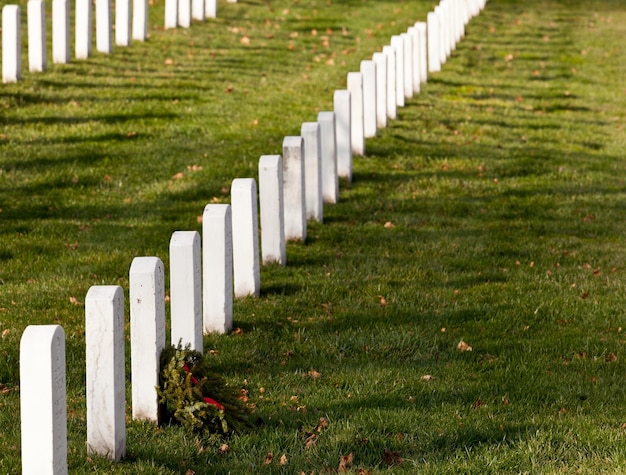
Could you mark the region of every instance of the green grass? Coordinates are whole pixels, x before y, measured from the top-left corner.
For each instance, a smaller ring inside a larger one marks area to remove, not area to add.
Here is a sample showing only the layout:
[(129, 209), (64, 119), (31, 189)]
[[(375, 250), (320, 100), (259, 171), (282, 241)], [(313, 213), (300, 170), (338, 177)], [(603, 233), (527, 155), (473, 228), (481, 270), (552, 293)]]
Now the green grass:
[[(27, 324), (62, 323), (67, 336), (70, 473), (337, 473), (341, 458), (352, 454), (355, 473), (626, 473), (624, 314), (626, 279), (625, 165), (626, 51), (621, 43), (626, 29), (626, 6), (616, 0), (523, 2), (519, 0), (491, 0), (483, 13), (473, 20), (456, 52), (378, 137), (367, 141), (365, 157), (355, 157), (353, 183), (340, 183), (340, 203), (325, 207), (325, 224), (310, 223), (307, 244), (288, 244), (288, 267), (263, 267), (261, 298), (235, 301), (234, 335), (205, 337), (213, 367), (237, 387), (245, 387), (261, 425), (255, 431), (228, 439), (229, 452), (220, 452), (223, 439), (200, 440), (176, 427), (160, 427), (128, 421), (127, 457), (117, 465), (85, 453), (84, 310), (81, 304), (90, 285), (121, 284), (127, 291), (129, 266), (135, 256), (157, 255), (167, 263), (169, 239), (174, 230), (201, 229), (197, 219), (208, 201), (228, 202), (231, 179), (255, 176), (259, 156), (280, 153), (283, 136), (299, 133), (301, 123), (332, 107), (332, 92), (345, 86), (345, 75), (417, 20), (423, 20), (434, 4), (423, 1), (249, 1), (219, 5), (219, 18), (186, 30), (162, 31), (162, 1), (152, 6), (149, 41), (68, 65), (51, 65), (48, 74), (25, 74), (22, 83), (0, 86), (0, 382), (7, 391), (0, 394), (0, 473), (19, 473), (19, 337)], [(473, 347), (471, 353), (456, 350), (461, 339)], [(314, 431), (322, 416), (328, 427)]]

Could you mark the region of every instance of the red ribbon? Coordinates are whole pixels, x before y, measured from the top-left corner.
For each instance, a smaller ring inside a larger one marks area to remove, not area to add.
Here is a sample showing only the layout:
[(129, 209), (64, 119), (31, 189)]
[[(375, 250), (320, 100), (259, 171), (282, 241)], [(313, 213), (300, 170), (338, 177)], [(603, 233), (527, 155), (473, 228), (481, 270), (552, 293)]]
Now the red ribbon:
[[(225, 407), (220, 403), (213, 399), (208, 397), (204, 397), (204, 402), (207, 404), (212, 405), (218, 409), (224, 411)], [(193, 384), (198, 385), (199, 383), (198, 379), (194, 377), (189, 368), (187, 364), (185, 364), (183, 368), (187, 373), (191, 374), (191, 380)]]

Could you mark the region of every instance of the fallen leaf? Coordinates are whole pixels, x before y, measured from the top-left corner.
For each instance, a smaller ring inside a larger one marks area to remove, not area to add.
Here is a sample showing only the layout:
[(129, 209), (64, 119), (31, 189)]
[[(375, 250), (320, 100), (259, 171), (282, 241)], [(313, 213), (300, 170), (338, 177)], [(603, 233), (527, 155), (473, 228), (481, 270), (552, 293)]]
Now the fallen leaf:
[(482, 406), (485, 405), (486, 405), (486, 403), (480, 399), (477, 399), (473, 404), (472, 402), (471, 408), (473, 409), (477, 409)]
[(283, 466), (287, 464), (287, 459), (286, 454), (283, 454), (280, 459), (279, 462), (280, 465)]
[(81, 305), (81, 304), (75, 297), (71, 296), (69, 298), (70, 303), (77, 306)]
[(388, 303), (385, 297), (381, 295), (378, 296), (380, 306), (382, 307), (386, 307), (388, 304)]
[(314, 430), (318, 431), (316, 432), (321, 432), (322, 430), (327, 428), (329, 424), (328, 419), (324, 417), (320, 417), (318, 425), (317, 425)]
[(384, 228), (390, 229), (388, 228), (394, 228), (395, 226), (392, 222), (388, 221), (386, 223), (385, 221)]
[(245, 45), (249, 45), (250, 43), (250, 38), (247, 36), (243, 36), (240, 40), (241, 44)]
[(305, 441), (305, 448), (307, 449), (311, 447), (317, 443), (318, 439), (318, 438), (316, 434), (310, 434)]
[(273, 454), (272, 452), (268, 452), (266, 458), (264, 462), (265, 465), (269, 465), (272, 462), (273, 458)]
[(610, 352), (605, 359), (606, 362), (616, 362), (617, 360), (617, 356), (612, 352)]
[(219, 447), (218, 452), (220, 454), (224, 454), (229, 452), (230, 450), (230, 448), (228, 444), (224, 443)]
[(194, 475), (197, 473), (194, 470), (190, 469), (188, 469), (185, 473), (185, 475)]
[(398, 465), (402, 464), (403, 460), (401, 456), (399, 451), (390, 451), (386, 448), (383, 455), (383, 460), (386, 465)]
[(244, 332), (241, 328), (237, 327), (232, 333), (234, 334), (232, 335), (243, 335), (244, 333)]
[(165, 61), (165, 64), (168, 65), (172, 65), (174, 63), (172, 59), (171, 58), (167, 58)]
[(429, 374), (425, 375), (423, 375), (420, 379), (423, 381), (431, 381), (435, 379), (435, 377)]
[(321, 375), (322, 374), (315, 370), (312, 370), (308, 372), (307, 375), (312, 378), (315, 379), (319, 378)]
[(469, 352), (473, 351), (473, 348), (465, 342), (462, 339), (458, 344), (456, 349), (462, 352)]
[(10, 331), (9, 329), (4, 329), (6, 330), (3, 330), (2, 335), (3, 340), (5, 338), (9, 335)]
[(172, 179), (176, 180), (181, 179), (185, 176), (184, 175), (182, 172), (179, 172), (172, 176)]
[(352, 464), (353, 460), (354, 457), (352, 451), (349, 455), (345, 456), (340, 456), (340, 460), (338, 468), (338, 472), (341, 473), (347, 473)]

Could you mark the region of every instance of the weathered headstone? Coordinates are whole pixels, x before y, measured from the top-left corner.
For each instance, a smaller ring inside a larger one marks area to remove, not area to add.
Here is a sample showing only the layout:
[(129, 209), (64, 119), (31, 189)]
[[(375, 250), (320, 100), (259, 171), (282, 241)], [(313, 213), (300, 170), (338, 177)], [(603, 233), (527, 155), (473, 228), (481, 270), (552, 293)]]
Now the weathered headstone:
[(208, 18), (216, 18), (217, 16), (217, 0), (205, 0), (205, 17)]
[(402, 107), (405, 105), (404, 82), (404, 41), (402, 37), (397, 35), (391, 37), (391, 46), (394, 47), (396, 53), (395, 57), (396, 63), (396, 107)]
[(403, 63), (404, 79), (404, 91), (405, 99), (412, 98), (413, 96), (413, 41), (411, 36), (407, 33), (401, 33), (401, 37), (403, 41), (403, 49), (404, 59)]
[(157, 387), (159, 383), (160, 363), (160, 355), (165, 346), (164, 272), (163, 262), (158, 257), (135, 257), (132, 262), (129, 274), (129, 280), (131, 357), (132, 415), (133, 419), (148, 420), (156, 423), (159, 419)]
[(165, 8), (164, 13), (165, 17), (164, 22), (164, 29), (172, 29), (176, 28), (179, 24), (179, 4), (178, 0), (165, 0)]
[[(347, 90), (335, 90), (333, 99), (336, 124), (336, 153), (337, 157), (336, 164), (336, 171), (332, 172), (339, 176), (346, 177), (350, 182), (352, 177), (352, 159), (351, 128), (351, 93)], [(323, 177), (324, 175), (324, 164), (323, 166)]]
[(232, 329), (233, 285), (233, 259), (232, 214), (230, 204), (207, 204), (203, 211), (202, 234), (203, 304), (203, 325), (205, 333), (213, 332), (226, 333)]
[(178, 26), (185, 28), (190, 28), (192, 20), (191, 17), (191, 0), (178, 0), (178, 16), (177, 14)]
[(419, 55), (420, 75), (420, 79), (423, 84), (427, 82), (428, 67), (427, 34), (427, 24), (424, 22), (416, 22), (415, 26), (418, 33), (419, 41)]
[(376, 64), (371, 60), (365, 60), (360, 62), (360, 70), (362, 75), (363, 99), (363, 132), (365, 138), (371, 138), (376, 136), (377, 132), (377, 115), (376, 74)]
[(4, 83), (12, 83), (21, 80), (21, 40), (20, 9), (18, 5), (5, 5), (2, 10), (2, 77)]
[(353, 155), (363, 156), (365, 153), (365, 146), (363, 108), (363, 75), (359, 72), (349, 72), (347, 78), (347, 88), (350, 92), (351, 96), (351, 137), (352, 151)]
[(115, 6), (116, 24), (115, 30), (116, 38), (116, 45), (121, 47), (130, 46), (131, 42), (132, 14), (132, 0), (116, 0)]
[(378, 128), (385, 128), (387, 125), (387, 88), (388, 90), (387, 81), (387, 57), (383, 52), (378, 52), (373, 54), (373, 60), (376, 65), (376, 120)]
[(307, 219), (313, 219), (319, 222), (323, 222), (322, 170), (321, 147), (321, 139), (320, 124), (316, 122), (304, 122), (301, 127), (301, 134), (304, 146), (305, 190), (306, 215)]
[(92, 16), (92, 0), (76, 0), (75, 15), (75, 55), (77, 59), (86, 59), (90, 57), (92, 53), (93, 23)]
[(437, 72), (441, 71), (440, 51), (439, 24), (439, 18), (437, 13), (433, 12), (429, 12), (427, 16), (427, 37), (428, 59), (428, 72)]
[(263, 264), (277, 263), (286, 266), (286, 249), (284, 229), (283, 173), (282, 159), (280, 155), (265, 155), (260, 157), (259, 164), (259, 184), (260, 206), (261, 238), (262, 260)]
[(258, 233), (259, 233), (258, 220), (257, 189), (255, 180), (251, 178), (237, 178), (232, 181), (231, 191), (232, 225), (233, 233), (233, 261), (234, 297), (241, 297), (251, 296), (258, 297), (260, 293), (260, 279)]
[(120, 286), (92, 286), (87, 293), (85, 301), (86, 378), (87, 440), (87, 451), (118, 462), (126, 452), (125, 389), (125, 343), (124, 292)]
[(45, 7), (44, 0), (29, 0), (27, 4), (28, 45), (29, 72), (44, 72), (47, 68), (46, 24)]
[(306, 193), (305, 184), (304, 153), (303, 140), (301, 136), (290, 136), (283, 139), (283, 181), (284, 203), (284, 215), (285, 237), (288, 240), (298, 240), (305, 241), (307, 232), (306, 209), (305, 197)]
[(53, 35), (52, 42), (52, 50), (53, 62), (59, 64), (70, 63), (70, 25), (69, 4), (69, 0), (52, 0), (52, 31)]
[(174, 347), (181, 344), (184, 349), (188, 344), (191, 349), (203, 353), (202, 281), (201, 256), (201, 239), (199, 233), (195, 231), (177, 231), (172, 234), (169, 247), (170, 259), (170, 297), (171, 319), (171, 343)]
[(396, 49), (392, 46), (388, 45), (383, 47), (383, 52), (387, 59), (387, 103), (386, 110), (388, 119), (396, 119), (397, 115), (397, 97), (396, 90), (397, 84), (396, 75), (397, 71), (396, 62)]
[(67, 459), (66, 359), (65, 348), (65, 334), (63, 328), (57, 325), (33, 325), (26, 327), (22, 335), (20, 345), (20, 399), (22, 475), (68, 475)]
[(112, 32), (111, 9), (111, 0), (95, 0), (96, 4), (96, 51), (107, 54), (112, 53)]
[(139, 41), (145, 41), (148, 36), (148, 18), (149, 0), (133, 0), (132, 13), (132, 39)]
[(329, 203), (337, 203), (339, 199), (339, 186), (338, 177), (341, 176), (350, 181), (352, 180), (352, 169), (343, 170), (340, 176), (339, 172), (337, 158), (337, 134), (336, 116), (334, 112), (330, 111), (323, 111), (318, 113), (318, 122), (320, 126), (321, 161), (322, 165), (321, 169), (322, 173), (322, 193), (324, 202)]
[(205, 7), (204, 0), (191, 0), (191, 4), (192, 18), (199, 21), (204, 21), (205, 17)]

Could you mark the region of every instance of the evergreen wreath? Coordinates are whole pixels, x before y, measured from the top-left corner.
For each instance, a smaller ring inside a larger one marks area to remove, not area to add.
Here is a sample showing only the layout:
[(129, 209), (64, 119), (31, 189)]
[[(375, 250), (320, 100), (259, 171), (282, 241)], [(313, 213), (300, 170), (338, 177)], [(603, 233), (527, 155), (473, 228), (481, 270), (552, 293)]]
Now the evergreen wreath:
[(190, 349), (189, 345), (183, 349), (179, 343), (178, 347), (168, 346), (162, 351), (160, 361), (161, 369), (157, 391), (159, 398), (161, 420), (168, 423), (176, 422), (197, 433), (206, 435), (213, 434), (227, 435), (240, 432), (252, 426), (249, 420), (249, 412), (236, 389), (230, 387), (222, 377), (208, 370), (202, 354)]

